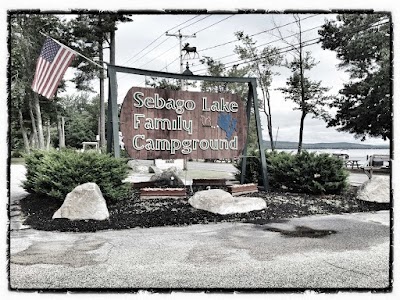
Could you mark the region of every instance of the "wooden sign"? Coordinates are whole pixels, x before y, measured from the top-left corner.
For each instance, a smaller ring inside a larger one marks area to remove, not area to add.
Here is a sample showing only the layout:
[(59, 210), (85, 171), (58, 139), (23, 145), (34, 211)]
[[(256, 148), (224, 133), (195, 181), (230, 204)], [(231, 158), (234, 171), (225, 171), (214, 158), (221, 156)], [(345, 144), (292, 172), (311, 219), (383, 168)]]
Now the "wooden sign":
[(123, 102), (120, 117), (120, 128), (126, 150), (131, 157), (139, 159), (174, 159), (181, 158), (204, 159), (221, 159), (237, 157), (241, 155), (245, 143), (248, 124), (245, 111), (245, 104), (239, 96), (232, 94), (224, 94), (197, 92), (178, 91), (163, 89), (132, 87), (128, 92)]

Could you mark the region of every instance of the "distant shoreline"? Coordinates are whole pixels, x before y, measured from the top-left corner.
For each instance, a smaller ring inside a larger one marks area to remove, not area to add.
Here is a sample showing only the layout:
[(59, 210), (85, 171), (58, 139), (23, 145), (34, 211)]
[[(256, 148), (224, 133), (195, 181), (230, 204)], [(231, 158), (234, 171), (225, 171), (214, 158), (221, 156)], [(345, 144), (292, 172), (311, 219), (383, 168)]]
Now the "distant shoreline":
[[(374, 149), (390, 149), (390, 145), (369, 145), (371, 144), (366, 145), (355, 143), (303, 143), (303, 150), (327, 149), (348, 150), (353, 149), (357, 150)], [(298, 149), (298, 142), (289, 142), (283, 141), (281, 142), (277, 141), (275, 147), (277, 150), (284, 149)], [(264, 141), (264, 145), (267, 149), (271, 149), (270, 142), (268, 141)]]

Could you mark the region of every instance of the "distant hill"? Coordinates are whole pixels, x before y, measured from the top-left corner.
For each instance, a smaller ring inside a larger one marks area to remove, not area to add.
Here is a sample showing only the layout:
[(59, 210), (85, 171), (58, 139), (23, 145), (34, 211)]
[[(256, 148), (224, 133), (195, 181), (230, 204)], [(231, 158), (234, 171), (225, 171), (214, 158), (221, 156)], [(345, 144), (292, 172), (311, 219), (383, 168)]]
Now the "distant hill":
[[(342, 143), (303, 143), (303, 149), (359, 149), (389, 149), (389, 145), (385, 146), (386, 145), (370, 145), (354, 143), (340, 142)], [(278, 141), (276, 144), (276, 149), (297, 149), (298, 143), (296, 142)], [(271, 149), (269, 141), (264, 141), (264, 145), (267, 149)]]

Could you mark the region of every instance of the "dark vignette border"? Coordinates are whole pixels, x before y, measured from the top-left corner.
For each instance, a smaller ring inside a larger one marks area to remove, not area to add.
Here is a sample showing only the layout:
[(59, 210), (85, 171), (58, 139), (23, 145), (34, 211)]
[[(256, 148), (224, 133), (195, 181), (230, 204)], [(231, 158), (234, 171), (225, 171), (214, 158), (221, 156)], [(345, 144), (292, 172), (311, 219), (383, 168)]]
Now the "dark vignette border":
[[(303, 293), (307, 291), (312, 291), (319, 293), (359, 292), (380, 293), (389, 293), (393, 291), (393, 253), (394, 249), (393, 242), (394, 217), (393, 204), (393, 189), (392, 180), (390, 180), (390, 239), (389, 262), (389, 286), (385, 288), (374, 289), (362, 288), (284, 288), (276, 288), (266, 289), (262, 288), (246, 289), (157, 289), (153, 288), (147, 289), (134, 288), (124, 289), (119, 288), (113, 289), (89, 288), (53, 289), (12, 289), (10, 285), (10, 222), (8, 223), (7, 234), (7, 243), (8, 247), (7, 258), (7, 269), (8, 287), (9, 291), (26, 292), (55, 293), (124, 293), (128, 292), (135, 293), (144, 290), (150, 293), (164, 293), (169, 294), (173, 292), (190, 292), (197, 293), (201, 292), (210, 293), (224, 293), (233, 294), (233, 292), (242, 294), (246, 293)], [(11, 19), (12, 15), (21, 14), (103, 14), (136, 14), (140, 15), (147, 14), (157, 15), (174, 14), (237, 14), (266, 14), (317, 13), (321, 14), (344, 13), (364, 13), (368, 14), (377, 13), (385, 13), (389, 15), (390, 23), (391, 48), (390, 55), (391, 64), (390, 69), (392, 81), (391, 86), (392, 108), (392, 133), (394, 129), (393, 118), (394, 103), (393, 98), (393, 35), (393, 22), (392, 13), (387, 11), (375, 11), (371, 9), (358, 9), (304, 10), (290, 9), (281, 11), (257, 9), (219, 10), (193, 9), (127, 10), (105, 11), (95, 10), (73, 9), (69, 11), (61, 10), (49, 10), (32, 9), (28, 10), (7, 10), (7, 27), (8, 31), (7, 44), (8, 53), (10, 56), (11, 50)], [(11, 115), (8, 113), (7, 143), (7, 180), (8, 212), (6, 212), (10, 221), (10, 187), (11, 143)], [(7, 69), (7, 106), (10, 112), (11, 90), (11, 60), (8, 56)], [(393, 133), (390, 142), (390, 155), (391, 161), (393, 161), (394, 147), (394, 135)], [(390, 179), (392, 179), (393, 171), (391, 167)]]

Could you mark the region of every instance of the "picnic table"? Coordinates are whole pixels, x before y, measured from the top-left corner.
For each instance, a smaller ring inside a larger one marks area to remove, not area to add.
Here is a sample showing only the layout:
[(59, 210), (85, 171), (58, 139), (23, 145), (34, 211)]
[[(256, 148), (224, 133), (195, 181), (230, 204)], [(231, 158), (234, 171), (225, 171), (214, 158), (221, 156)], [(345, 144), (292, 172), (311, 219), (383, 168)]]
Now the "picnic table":
[(386, 169), (390, 169), (390, 155), (379, 155), (375, 154), (368, 157), (368, 160), (366, 165), (362, 166), (363, 171), (364, 171), (367, 175), (371, 180), (372, 176), (373, 170)]
[(360, 167), (359, 161), (361, 160), (350, 159), (346, 159), (348, 160), (345, 160), (345, 166), (347, 167), (351, 167), (351, 169), (354, 169), (355, 166), (358, 170)]

